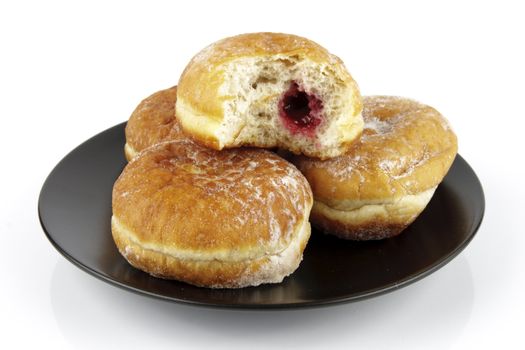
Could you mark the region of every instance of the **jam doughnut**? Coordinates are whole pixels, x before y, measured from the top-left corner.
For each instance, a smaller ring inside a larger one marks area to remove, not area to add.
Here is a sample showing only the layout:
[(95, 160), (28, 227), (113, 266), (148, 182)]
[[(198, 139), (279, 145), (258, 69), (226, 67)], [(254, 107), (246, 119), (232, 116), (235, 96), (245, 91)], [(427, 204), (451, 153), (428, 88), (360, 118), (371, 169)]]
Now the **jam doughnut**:
[(275, 33), (251, 33), (223, 39), (205, 48), (190, 61), (180, 78), (177, 98), (176, 113), (185, 132), (200, 143), (218, 150), (243, 146), (270, 148), (279, 147), (295, 153), (323, 159), (341, 155), (362, 131), (363, 123), (361, 115), (362, 103), (357, 85), (344, 66), (341, 60), (316, 43), (298, 36)]
[(177, 87), (175, 86), (168, 89), (162, 90), (155, 93), (143, 100), (136, 108), (128, 120), (125, 131), (126, 139), (126, 143), (124, 148), (126, 157), (128, 161), (135, 157), (141, 151), (160, 142), (189, 139), (183, 132), (175, 116), (175, 108), (177, 92)]
[(112, 201), (112, 234), (119, 251), (130, 264), (157, 277), (180, 280), (194, 285), (215, 288), (235, 288), (280, 282), (297, 268), (310, 235), (309, 215), (313, 202), (311, 190), (304, 176), (292, 165), (275, 154), (266, 150), (246, 148), (218, 151), (206, 148), (186, 139), (154, 145), (142, 152), (129, 163), (114, 185)]
[(365, 124), (363, 134), (344, 155), (324, 161), (293, 155), (290, 160), (301, 170), (308, 180), (314, 194), (314, 204), (311, 217), (312, 224), (327, 233), (351, 240), (381, 239), (397, 235), (421, 213), (431, 198), (436, 188), (446, 174), (454, 159), (457, 151), (457, 139), (445, 118), (433, 108), (405, 98), (381, 96), (372, 96), (363, 98), (364, 107), (363, 116)]

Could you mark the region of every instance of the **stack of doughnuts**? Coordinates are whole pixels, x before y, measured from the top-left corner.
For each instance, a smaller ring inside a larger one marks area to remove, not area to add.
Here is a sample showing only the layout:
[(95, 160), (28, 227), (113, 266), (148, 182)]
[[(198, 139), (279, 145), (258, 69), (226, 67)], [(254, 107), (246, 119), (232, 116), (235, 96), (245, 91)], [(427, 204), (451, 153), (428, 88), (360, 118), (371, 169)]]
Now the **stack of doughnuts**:
[(211, 288), (237, 288), (280, 282), (298, 268), (311, 231), (310, 223), (324, 233), (351, 240), (374, 240), (392, 237), (403, 231), (423, 210), (450, 167), (457, 152), (457, 140), (447, 121), (433, 108), (409, 99), (385, 96), (361, 97), (357, 85), (340, 60), (318, 44), (298, 36), (274, 33), (251, 33), (223, 39), (205, 48), (190, 61), (176, 86), (155, 93), (141, 102), (132, 114), (126, 126), (125, 155), (129, 162), (114, 185), (113, 198), (112, 234), (119, 251), (130, 264), (154, 276)]

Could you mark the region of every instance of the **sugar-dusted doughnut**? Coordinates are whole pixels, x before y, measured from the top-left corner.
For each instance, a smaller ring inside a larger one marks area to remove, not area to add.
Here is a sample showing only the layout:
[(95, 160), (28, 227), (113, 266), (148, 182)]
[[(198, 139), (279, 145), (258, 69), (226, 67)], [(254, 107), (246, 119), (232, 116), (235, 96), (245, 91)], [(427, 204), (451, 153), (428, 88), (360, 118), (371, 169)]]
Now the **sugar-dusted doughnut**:
[(363, 116), (365, 124), (363, 134), (347, 153), (339, 157), (323, 161), (301, 157), (294, 157), (290, 160), (301, 170), (308, 180), (314, 194), (314, 204), (311, 217), (311, 223), (326, 232), (343, 238), (357, 240), (380, 239), (397, 235), (419, 215), (431, 198), (436, 188), (446, 174), (454, 159), (457, 151), (457, 139), (445, 118), (433, 108), (405, 98), (382, 96), (372, 96), (363, 98), (364, 106)]
[(134, 266), (155, 276), (183, 281), (195, 285), (216, 288), (235, 288), (280, 282), (297, 268), (310, 235), (309, 215), (313, 200), (311, 190), (304, 176), (291, 164), (270, 151), (246, 148), (218, 151), (206, 148), (186, 140), (158, 144), (143, 151), (128, 164), (114, 185), (112, 201), (112, 234), (120, 253)]
[(279, 147), (298, 154), (321, 158), (329, 158), (342, 154), (362, 131), (363, 122), (361, 117), (362, 103), (357, 85), (346, 69), (341, 60), (319, 45), (307, 39), (293, 35), (274, 33), (251, 33), (228, 38), (215, 42), (201, 51), (190, 61), (179, 80), (176, 110), (177, 116), (185, 132), (201, 143), (217, 150), (242, 146), (251, 146), (268, 148)]
[(175, 116), (175, 108), (177, 92), (177, 86), (159, 91), (144, 99), (136, 108), (133, 112), (128, 121), (125, 129), (126, 143), (124, 148), (126, 157), (129, 161), (143, 150), (151, 146), (162, 142), (179, 140), (188, 138), (183, 132)]

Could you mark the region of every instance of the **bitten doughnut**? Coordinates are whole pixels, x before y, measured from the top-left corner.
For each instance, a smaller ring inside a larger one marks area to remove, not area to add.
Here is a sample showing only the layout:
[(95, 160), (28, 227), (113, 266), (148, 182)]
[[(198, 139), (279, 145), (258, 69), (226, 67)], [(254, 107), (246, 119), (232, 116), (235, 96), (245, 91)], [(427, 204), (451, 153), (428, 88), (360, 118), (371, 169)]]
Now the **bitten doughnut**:
[(113, 238), (120, 252), (130, 264), (154, 276), (183, 281), (194, 285), (216, 288), (235, 288), (280, 282), (297, 268), (310, 235), (309, 215), (313, 200), (311, 190), (304, 176), (291, 164), (269, 151), (249, 148), (217, 151), (205, 148), (187, 140), (157, 144), (142, 152), (127, 165), (114, 185), (112, 201), (113, 214), (111, 222)]
[(299, 157), (291, 159), (308, 179), (314, 194), (314, 204), (310, 221), (325, 232), (347, 239), (357, 240), (380, 239), (397, 235), (419, 215), (431, 198), (437, 186), (446, 174), (454, 159), (457, 151), (457, 140), (447, 121), (433, 108), (405, 98), (381, 96), (364, 97), (364, 110), (363, 115), (365, 124), (362, 136), (345, 155), (324, 161)]
[(197, 54), (189, 63), (180, 78), (177, 98), (176, 113), (185, 132), (204, 145), (218, 150), (242, 146), (251, 146), (268, 148), (279, 147), (298, 154), (321, 158), (328, 158), (342, 154), (362, 131), (363, 123), (361, 115), (362, 103), (358, 87), (346, 69), (341, 60), (319, 45), (307, 39), (293, 35), (274, 33), (250, 33), (224, 39), (210, 45)]
[(125, 131), (126, 138), (125, 151), (126, 158), (130, 160), (143, 150), (151, 146), (161, 142), (179, 140), (189, 138), (183, 133), (175, 115), (175, 108), (177, 92), (177, 87), (175, 86), (168, 89), (162, 90), (155, 93), (143, 100), (136, 108), (128, 120)]

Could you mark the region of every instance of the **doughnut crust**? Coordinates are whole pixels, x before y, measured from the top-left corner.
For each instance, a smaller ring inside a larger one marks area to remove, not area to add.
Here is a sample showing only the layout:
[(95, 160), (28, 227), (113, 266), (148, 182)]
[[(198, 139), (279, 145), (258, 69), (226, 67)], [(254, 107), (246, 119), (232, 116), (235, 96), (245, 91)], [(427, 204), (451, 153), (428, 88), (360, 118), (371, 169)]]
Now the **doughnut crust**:
[(355, 240), (381, 239), (397, 235), (416, 218), (429, 202), (436, 188), (448, 171), (457, 153), (457, 140), (446, 119), (433, 108), (406, 98), (383, 96), (372, 96), (363, 98), (364, 106), (363, 116), (365, 123), (363, 134), (347, 153), (342, 156), (324, 161), (300, 157), (292, 157), (291, 161), (301, 170), (310, 183), (314, 196), (314, 204), (311, 217), (311, 223), (326, 232), (343, 238)]
[(298, 36), (278, 33), (250, 33), (224, 39), (214, 43), (202, 50), (190, 61), (179, 80), (176, 111), (184, 131), (198, 142), (215, 149), (249, 146), (269, 148), (280, 147), (294, 153), (321, 158), (328, 158), (342, 154), (362, 131), (363, 123), (361, 115), (362, 107), (361, 97), (357, 85), (344, 66), (341, 60), (316, 43)]
[(218, 151), (205, 148), (187, 140), (181, 140), (156, 145), (142, 152), (128, 164), (114, 185), (112, 203), (113, 208), (112, 227), (113, 238), (120, 252), (132, 265), (157, 277), (175, 279), (199, 286), (218, 288), (234, 288), (279, 282), (297, 268), (310, 235), (309, 215), (313, 200), (311, 190), (304, 176), (291, 164), (269, 151), (248, 148)]
[(136, 108), (128, 120), (125, 131), (126, 139), (125, 150), (125, 154), (128, 161), (132, 159), (141, 151), (151, 146), (162, 142), (189, 139), (183, 132), (175, 115), (175, 106), (177, 98), (177, 85), (170, 88), (156, 92), (142, 101)]

